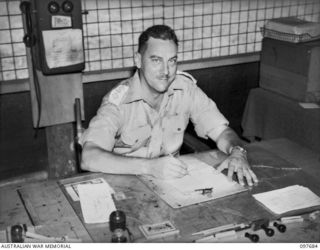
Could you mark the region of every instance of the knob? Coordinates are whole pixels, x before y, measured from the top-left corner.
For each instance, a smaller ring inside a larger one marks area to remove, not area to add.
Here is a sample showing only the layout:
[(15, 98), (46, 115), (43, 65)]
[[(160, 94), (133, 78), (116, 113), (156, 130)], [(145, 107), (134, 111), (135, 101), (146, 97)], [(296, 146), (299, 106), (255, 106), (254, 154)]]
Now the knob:
[(274, 230), (270, 228), (269, 229), (266, 225), (262, 225), (261, 227), (265, 232), (267, 236), (272, 237), (274, 234)]
[(244, 236), (247, 238), (248, 238), (253, 242), (258, 242), (259, 240), (259, 236), (256, 234), (251, 234), (247, 232), (246, 232)]
[(275, 221), (273, 225), (277, 228), (279, 232), (284, 233), (286, 230), (286, 226), (282, 224), (280, 224), (276, 222)]

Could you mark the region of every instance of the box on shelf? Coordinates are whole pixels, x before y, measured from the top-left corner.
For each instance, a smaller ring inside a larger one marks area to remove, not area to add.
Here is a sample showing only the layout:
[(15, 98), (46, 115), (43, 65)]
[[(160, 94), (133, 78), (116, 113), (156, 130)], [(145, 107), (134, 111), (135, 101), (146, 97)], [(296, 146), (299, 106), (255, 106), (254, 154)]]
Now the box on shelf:
[(283, 17), (281, 18), (271, 19), (266, 22), (264, 26), (261, 30), (263, 37), (267, 37), (275, 39), (280, 40), (296, 43), (320, 39), (320, 23), (315, 22), (311, 22), (304, 20), (299, 19), (296, 17)]
[(320, 102), (320, 40), (301, 43), (294, 43), (277, 40), (276, 39), (264, 38), (262, 42), (262, 46), (260, 66), (260, 87), (276, 92), (301, 102)]

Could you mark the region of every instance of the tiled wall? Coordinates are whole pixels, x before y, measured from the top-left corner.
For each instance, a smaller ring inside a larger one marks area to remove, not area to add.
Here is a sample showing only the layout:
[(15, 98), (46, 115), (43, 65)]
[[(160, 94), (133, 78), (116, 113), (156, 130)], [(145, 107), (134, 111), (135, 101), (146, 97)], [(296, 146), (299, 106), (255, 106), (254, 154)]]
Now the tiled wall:
[[(204, 59), (223, 56), (227, 56), (260, 51), (262, 38), (260, 29), (267, 19), (288, 16), (296, 16), (309, 21), (320, 22), (320, 0), (204, 0), (82, 0), (82, 8), (88, 11), (88, 15), (83, 15), (86, 72), (97, 72), (108, 69), (116, 69), (133, 66), (133, 55), (137, 48), (137, 40), (141, 31), (154, 24), (166, 24), (174, 28), (180, 41), (179, 54), (179, 60), (184, 61)], [(23, 35), (22, 22), (19, 6), (20, 1), (0, 0), (0, 80), (10, 80), (28, 78), (26, 53), (22, 40)]]

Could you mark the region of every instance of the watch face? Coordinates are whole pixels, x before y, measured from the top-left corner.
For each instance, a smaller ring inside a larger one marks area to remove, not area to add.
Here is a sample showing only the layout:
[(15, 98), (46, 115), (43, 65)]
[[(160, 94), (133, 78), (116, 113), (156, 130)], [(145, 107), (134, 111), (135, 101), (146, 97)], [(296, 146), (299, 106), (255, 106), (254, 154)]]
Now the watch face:
[(52, 14), (54, 14), (58, 12), (60, 8), (57, 2), (51, 1), (53, 2), (49, 2), (48, 7), (48, 11)]

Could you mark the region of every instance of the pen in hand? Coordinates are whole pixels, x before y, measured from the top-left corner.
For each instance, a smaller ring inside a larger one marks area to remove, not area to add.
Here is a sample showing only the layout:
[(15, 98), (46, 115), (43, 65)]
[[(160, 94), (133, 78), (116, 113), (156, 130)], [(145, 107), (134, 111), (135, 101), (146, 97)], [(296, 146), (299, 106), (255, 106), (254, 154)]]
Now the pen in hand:
[(189, 171), (188, 170), (188, 165), (184, 163), (184, 162), (179, 159), (178, 159), (171, 154), (173, 153), (168, 153), (167, 156), (174, 158), (180, 162), (183, 166), (183, 168), (186, 172), (186, 175), (190, 175)]

